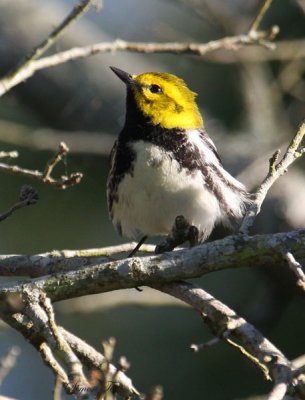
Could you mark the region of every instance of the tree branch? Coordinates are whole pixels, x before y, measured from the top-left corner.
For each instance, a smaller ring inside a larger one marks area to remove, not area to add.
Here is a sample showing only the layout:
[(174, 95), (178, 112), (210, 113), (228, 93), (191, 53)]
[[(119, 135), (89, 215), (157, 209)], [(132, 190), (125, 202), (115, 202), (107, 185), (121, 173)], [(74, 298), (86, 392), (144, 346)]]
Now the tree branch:
[(77, 47), (48, 56), (32, 62), (26, 66), (16, 75), (12, 78), (8, 77), (4, 77), (0, 82), (0, 97), (13, 87), (24, 81), (34, 75), (39, 70), (59, 65), (69, 61), (79, 59), (98, 54), (105, 53), (112, 53), (116, 51), (128, 51), (138, 53), (163, 53), (186, 54), (201, 56), (219, 49), (236, 50), (241, 46), (252, 45), (260, 45), (268, 43), (271, 45), (269, 41), (263, 41), (270, 35), (269, 34), (260, 35), (256, 38), (252, 38), (248, 34), (244, 35), (234, 36), (211, 41), (207, 43), (177, 43), (173, 42), (165, 43), (151, 43), (129, 42), (119, 39), (113, 42), (104, 42), (82, 47)]
[(48, 182), (51, 178), (51, 174), (55, 166), (68, 154), (69, 150), (68, 146), (63, 142), (62, 141), (59, 145), (59, 149), (57, 153), (51, 160), (49, 160), (47, 164), (43, 173), (42, 179), (44, 182)]
[(35, 47), (28, 56), (26, 56), (24, 60), (6, 75), (4, 82), (16, 79), (17, 75), (34, 61), (41, 57), (63, 34), (69, 26), (83, 15), (89, 8), (94, 1), (95, 0), (82, 0), (80, 4), (76, 5), (64, 20), (49, 34), (47, 38), (43, 40), (40, 44)]
[[(56, 325), (51, 302), (84, 295), (147, 285), (180, 299), (199, 311), (217, 338), (226, 342), (244, 355), (275, 382), (268, 400), (281, 400), (291, 387), (292, 379), (296, 382), (299, 390), (304, 390), (304, 383), (300, 378), (304, 367), (296, 369), (284, 355), (254, 327), (228, 307), (198, 287), (186, 282), (172, 282), (201, 276), (212, 271), (245, 266), (253, 267), (259, 265), (283, 265), (285, 259), (293, 269), (304, 286), (304, 275), (301, 265), (294, 257), (305, 258), (305, 229), (297, 231), (267, 235), (248, 236), (242, 235), (232, 236), (188, 250), (181, 250), (159, 256), (114, 260), (110, 256), (117, 253), (117, 248), (96, 254), (96, 250), (75, 252), (64, 251), (32, 256), (1, 256), (1, 274), (24, 274), (40, 277), (22, 282), (7, 283), (0, 286), (0, 314), (3, 320), (22, 333), (42, 354), (46, 362), (63, 383), (68, 392), (75, 392), (82, 387), (91, 388), (83, 371), (83, 365), (98, 368), (107, 375), (111, 368), (113, 380), (119, 383), (120, 393), (126, 398), (139, 394), (130, 381), (121, 371), (110, 364), (108, 359), (68, 332)], [(224, 38), (206, 43), (132, 43), (118, 40), (112, 43), (102, 43), (57, 53), (49, 57), (40, 58), (65, 30), (68, 26), (87, 10), (93, 0), (83, 0), (53, 32), (18, 66), (0, 81), (0, 96), (41, 69), (94, 54), (120, 50), (147, 53), (182, 53), (202, 56), (219, 49), (235, 50), (242, 46), (257, 45), (274, 49), (273, 41), (278, 33), (278, 27), (273, 27), (267, 32), (259, 32), (258, 28), (263, 17), (271, 4), (272, 0), (264, 0), (247, 34)], [(269, 172), (255, 195), (254, 205), (247, 215), (241, 228), (241, 233), (248, 233), (270, 187), (280, 175), (284, 173), (290, 164), (305, 152), (299, 147), (305, 132), (304, 122), (279, 163), (278, 152), (271, 158)], [(62, 143), (58, 152), (42, 172), (29, 170), (1, 163), (0, 169), (21, 175), (25, 175), (61, 188), (78, 183), (83, 175), (78, 173), (56, 179), (50, 177), (54, 168), (68, 152), (68, 148)], [(7, 216), (20, 207), (19, 204), (8, 211)], [(62, 365), (55, 358), (59, 353)], [(107, 372), (102, 367), (106, 360)]]
[[(0, 255), (0, 276), (20, 276), (39, 277), (52, 274), (61, 271), (66, 271), (83, 268), (92, 265), (98, 265), (115, 260), (111, 257), (121, 255), (124, 253), (128, 253), (134, 249), (136, 242), (132, 242), (116, 246), (111, 246), (103, 248), (76, 250), (64, 250), (48, 252), (35, 255)], [(143, 244), (140, 253), (154, 253), (155, 245)]]
[(279, 28), (275, 25), (268, 32), (258, 32), (257, 29), (262, 18), (268, 7), (262, 7), (255, 18), (247, 34), (228, 37), (211, 41), (207, 43), (152, 43), (130, 42), (119, 40), (109, 43), (105, 42), (83, 47), (76, 47), (69, 50), (57, 53), (48, 57), (40, 58), (43, 53), (50, 47), (69, 24), (74, 21), (88, 8), (92, 0), (85, 0), (79, 8), (76, 7), (68, 17), (38, 46), (33, 51), (25, 60), (24, 62), (0, 80), (0, 97), (13, 87), (26, 80), (39, 70), (64, 63), (68, 61), (86, 57), (100, 53), (105, 53), (117, 51), (128, 51), (142, 53), (163, 53), (190, 54), (202, 56), (210, 52), (221, 49), (235, 50), (242, 46), (253, 45), (259, 45), (271, 49), (275, 47), (272, 42), (279, 32)]
[(19, 155), (17, 151), (10, 151), (8, 152), (4, 151), (0, 151), (0, 159), (7, 158), (18, 158)]
[(258, 12), (251, 25), (249, 29), (249, 32), (256, 32), (265, 14), (270, 7), (272, 2), (272, 0), (263, 0), (260, 7)]
[[(85, 366), (90, 369), (94, 368), (99, 369), (105, 362), (105, 357), (85, 342), (76, 336), (67, 331), (63, 327), (59, 327), (60, 331), (71, 347), (73, 349)], [(109, 363), (109, 372), (115, 379), (118, 394), (126, 397), (126, 394), (139, 396), (140, 394), (134, 387), (131, 380), (123, 373), (125, 372), (120, 371), (113, 365)]]
[(280, 400), (284, 399), (288, 389), (290, 383), (291, 383), (289, 378), (288, 380), (288, 374), (283, 374), (284, 375), (283, 380), (277, 380), (267, 400)]
[[(106, 261), (102, 258), (102, 263), (95, 263), (92, 259), (85, 262), (93, 261), (93, 264), (79, 267), (82, 261), (78, 257), (74, 259), (67, 259), (70, 269), (75, 261), (75, 269), (65, 272), (60, 272), (64, 262), (61, 253), (59, 258), (41, 255), (28, 257), (24, 256), (11, 256), (15, 261), (19, 257), (20, 265), (32, 262), (33, 268), (39, 271), (39, 265), (52, 264), (55, 271), (57, 262), (57, 271), (50, 275), (30, 280), (22, 283), (18, 282), (13, 282), (0, 285), (0, 311), (6, 308), (6, 300), (9, 295), (19, 293), (25, 290), (31, 291), (38, 290), (46, 293), (52, 302), (90, 294), (106, 292), (119, 289), (136, 287), (198, 277), (211, 272), (230, 268), (253, 267), (260, 265), (273, 265), (278, 267), (283, 265), (282, 250), (288, 246), (293, 254), (300, 260), (305, 258), (305, 229), (282, 233), (252, 236), (229, 236), (224, 239), (200, 245), (190, 249), (176, 251), (158, 256), (137, 257), (112, 261)], [(5, 256), (3, 263), (12, 263), (9, 256)], [(31, 265), (27, 264), (30, 272)]]
[[(22, 311), (27, 318), (32, 322), (34, 330), (43, 336), (47, 344), (47, 345), (54, 354), (58, 353), (63, 364), (66, 367), (70, 385), (66, 386), (70, 388), (70, 392), (77, 393), (83, 388), (89, 389), (89, 385), (83, 372), (82, 365), (68, 344), (59, 332), (55, 323), (53, 310), (51, 305), (46, 296), (37, 290), (30, 291), (23, 291), (22, 300), (24, 304)], [(60, 370), (57, 369), (55, 371), (57, 375)], [(46, 351), (42, 352), (46, 357)], [(40, 350), (43, 351), (43, 350), (40, 345)]]
[[(245, 264), (250, 266), (260, 264), (262, 260), (278, 264), (279, 247), (289, 243), (294, 252), (304, 256), (305, 250), (303, 245), (305, 237), (305, 230), (279, 234), (250, 237), (236, 236), (212, 243), (202, 245), (192, 249), (178, 251), (158, 256), (115, 261), (84, 268), (64, 274), (58, 273), (51, 276), (22, 283), (2, 286), (0, 292), (0, 313), (5, 322), (12, 313), (12, 308), (18, 310), (19, 299), (24, 293), (31, 296), (44, 291), (55, 301), (65, 298), (117, 289), (118, 288), (137, 286), (144, 283), (181, 299), (200, 311), (215, 335), (239, 350), (260, 368), (265, 375), (270, 374), (274, 381), (282, 383), (282, 373), (289, 377), (292, 370), (289, 362), (280, 351), (276, 348), (251, 325), (241, 318), (232, 310), (199, 288), (187, 283), (161, 283), (168, 281), (178, 280), (182, 278), (197, 276), (196, 267), (207, 273), (212, 270), (221, 269), (220, 265), (228, 267), (234, 266), (234, 256), (229, 263), (227, 256), (234, 251), (240, 258), (239, 266)], [(45, 315), (43, 318), (39, 307), (26, 307), (26, 313), (31, 321), (36, 321), (38, 316), (39, 325), (43, 330), (42, 332), (47, 339)], [(85, 346), (82, 351), (76, 351), (78, 341), (59, 327), (59, 330), (79, 357), (83, 351), (83, 357), (87, 358), (91, 351)], [(272, 393), (283, 393), (283, 385), (276, 385)], [(63, 294), (60, 288), (58, 292), (55, 286), (59, 288), (66, 286), (73, 289)], [(101, 357), (90, 356), (91, 363), (97, 363)], [(204, 259), (199, 256), (203, 249), (207, 257)], [(78, 277), (79, 281), (71, 280), (71, 276)], [(79, 289), (86, 286), (86, 291)]]
[(279, 376), (283, 377), (284, 371), (291, 381), (292, 373), (292, 367), (290, 361), (284, 356), (282, 352), (278, 349), (259, 332), (255, 327), (239, 316), (230, 308), (200, 288), (188, 282), (181, 282), (177, 283), (170, 283), (153, 286), (154, 288), (177, 298), (190, 305), (202, 315), (204, 321), (211, 329), (214, 335), (232, 345), (248, 357), (248, 359), (260, 368), (266, 377), (277, 382)]
[(57, 153), (47, 164), (43, 173), (37, 170), (31, 170), (19, 167), (20, 166), (0, 163), (0, 171), (4, 171), (16, 175), (25, 176), (43, 182), (60, 189), (66, 189), (67, 187), (75, 185), (80, 183), (81, 179), (83, 178), (83, 174), (79, 172), (72, 173), (67, 176), (63, 175), (57, 179), (52, 177), (51, 174), (54, 168), (62, 159), (69, 151), (69, 149), (65, 143), (61, 142)]
[(56, 375), (56, 376), (64, 387), (67, 393), (73, 393), (73, 388), (70, 382), (69, 381), (68, 376), (64, 369), (61, 366), (54, 356), (52, 351), (49, 345), (45, 342), (43, 342), (40, 346), (40, 353), (43, 359), (47, 366), (49, 366)]
[(255, 194), (255, 198), (252, 207), (250, 207), (244, 219), (240, 228), (240, 232), (244, 234), (248, 234), (250, 229), (253, 224), (256, 217), (260, 211), (261, 206), (269, 190), (276, 180), (287, 171), (288, 168), (293, 162), (304, 154), (304, 148), (300, 147), (305, 134), (305, 122), (302, 122), (296, 134), (289, 145), (283, 157), (278, 163), (279, 151), (276, 151), (270, 160), (270, 164), (269, 171), (262, 183), (257, 190)]
[[(25, 339), (33, 345), (40, 353), (49, 367), (61, 377), (67, 392), (78, 389), (72, 385), (67, 374), (59, 364), (54, 355), (54, 338), (50, 337), (48, 331), (45, 337), (43, 330), (47, 329), (43, 326), (48, 324), (48, 320), (45, 313), (42, 309), (38, 309), (34, 305), (34, 320), (40, 319), (39, 324), (35, 323), (29, 317), (17, 311), (19, 307), (21, 309), (32, 304), (28, 303), (22, 303), (23, 299), (16, 299), (5, 313), (0, 313), (0, 317), (9, 325), (23, 335)], [(59, 333), (88, 370), (94, 369), (99, 370), (105, 361), (105, 357), (90, 346), (85, 342), (68, 331), (61, 327), (57, 326)], [(128, 378), (125, 373), (119, 370), (113, 365), (109, 363), (109, 370), (113, 377), (115, 377), (114, 382), (118, 394), (127, 399), (131, 396), (135, 396), (140, 397), (139, 393), (133, 385), (131, 379)], [(41, 317), (45, 322), (41, 324)], [(37, 291), (34, 295), (40, 295)], [(51, 344), (46, 342), (51, 340)], [(41, 325), (41, 328), (37, 325)]]
[(292, 253), (288, 251), (283, 251), (283, 253), (282, 253), (284, 258), (287, 262), (291, 270), (293, 271), (297, 278), (297, 284), (304, 292), (305, 290), (305, 275), (303, 271), (302, 265), (298, 262), (296, 260)]
[(207, 61), (225, 64), (239, 63), (262, 63), (276, 60), (281, 61), (295, 61), (305, 59), (305, 39), (294, 39), (292, 40), (282, 40), (276, 42), (276, 47), (271, 51), (265, 51), (260, 47), (255, 48), (247, 46), (241, 48), (237, 54), (233, 52), (223, 51), (212, 52), (204, 54), (204, 59)]

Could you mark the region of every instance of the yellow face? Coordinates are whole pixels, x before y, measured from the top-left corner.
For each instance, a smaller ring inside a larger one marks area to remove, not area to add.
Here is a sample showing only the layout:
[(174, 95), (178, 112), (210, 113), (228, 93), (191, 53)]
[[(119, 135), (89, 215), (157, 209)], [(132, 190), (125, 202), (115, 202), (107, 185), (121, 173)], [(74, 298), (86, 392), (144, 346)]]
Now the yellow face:
[(190, 129), (195, 128), (201, 128), (203, 125), (203, 121), (195, 100), (195, 93), (188, 89), (184, 81), (174, 75), (166, 73), (158, 73), (153, 72), (130, 76), (133, 82), (130, 86), (134, 94), (138, 108), (142, 111), (145, 116), (149, 117), (154, 125), (159, 125), (167, 129), (176, 128)]

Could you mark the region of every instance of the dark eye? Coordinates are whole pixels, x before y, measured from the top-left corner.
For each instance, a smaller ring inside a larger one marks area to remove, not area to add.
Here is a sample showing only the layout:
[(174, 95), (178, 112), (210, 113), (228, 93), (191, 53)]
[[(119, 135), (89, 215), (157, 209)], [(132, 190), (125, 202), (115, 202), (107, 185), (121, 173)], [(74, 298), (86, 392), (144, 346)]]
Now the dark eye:
[(162, 93), (162, 91), (161, 87), (155, 84), (153, 84), (149, 86), (149, 90), (153, 93)]

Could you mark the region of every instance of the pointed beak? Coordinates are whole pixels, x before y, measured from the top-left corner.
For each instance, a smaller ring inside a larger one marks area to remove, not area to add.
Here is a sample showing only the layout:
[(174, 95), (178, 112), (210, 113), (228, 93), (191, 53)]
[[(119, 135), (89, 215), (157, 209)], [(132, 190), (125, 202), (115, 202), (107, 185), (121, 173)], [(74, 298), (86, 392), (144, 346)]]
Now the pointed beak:
[(127, 85), (131, 85), (136, 83), (137, 82), (133, 79), (132, 75), (118, 68), (110, 66), (110, 68), (119, 78), (122, 81)]

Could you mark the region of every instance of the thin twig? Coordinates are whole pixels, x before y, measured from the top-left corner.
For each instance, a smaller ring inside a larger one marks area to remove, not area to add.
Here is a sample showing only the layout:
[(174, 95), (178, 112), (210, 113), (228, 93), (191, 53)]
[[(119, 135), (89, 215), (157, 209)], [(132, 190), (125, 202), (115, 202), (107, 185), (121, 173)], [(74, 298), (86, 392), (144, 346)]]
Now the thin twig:
[(250, 36), (249, 34), (227, 37), (220, 39), (211, 41), (207, 43), (181, 43), (177, 42), (161, 43), (128, 42), (123, 40), (117, 40), (113, 42), (104, 42), (82, 47), (76, 47), (65, 51), (59, 52), (53, 55), (33, 61), (20, 70), (17, 74), (12, 77), (4, 77), (0, 82), (0, 97), (13, 87), (26, 80), (39, 70), (59, 65), (68, 61), (87, 57), (92, 55), (104, 53), (112, 53), (116, 51), (127, 51), (139, 53), (163, 53), (186, 54), (201, 56), (220, 49), (224, 49), (234, 51), (238, 50), (241, 46), (254, 45), (258, 45), (274, 49), (274, 44), (267, 38), (276, 36), (274, 29), (269, 32), (260, 32), (255, 35)]
[(278, 161), (280, 154), (280, 149), (279, 149), (275, 151), (275, 152), (269, 160), (269, 173), (271, 174), (275, 173), (276, 169), (276, 165), (278, 162)]
[(302, 368), (303, 368), (303, 372), (305, 373), (305, 354), (303, 354), (301, 355), (296, 358), (292, 360), (292, 363), (296, 370)]
[[(31, 170), (24, 168), (22, 168), (16, 165), (11, 165), (0, 163), (0, 171), (8, 172), (14, 175), (25, 176), (40, 181), (44, 181), (44, 174), (37, 170)], [(58, 179), (50, 178), (46, 181), (50, 185), (60, 189), (66, 189), (66, 188), (80, 183), (81, 179), (83, 178), (83, 174), (79, 172), (75, 172), (77, 173), (72, 173), (68, 176), (62, 176)]]
[(17, 151), (10, 151), (8, 152), (4, 151), (0, 151), (0, 159), (7, 158), (18, 158), (19, 155)]
[(227, 337), (223, 337), (224, 340), (233, 347), (235, 348), (250, 361), (260, 369), (264, 376), (266, 380), (270, 380), (270, 377), (268, 368), (265, 363), (268, 363), (271, 358), (268, 356), (264, 358), (264, 363), (260, 361), (257, 357), (253, 356), (245, 347), (239, 344), (235, 341), (231, 339), (230, 339), (227, 334)]
[(59, 145), (59, 149), (58, 151), (52, 159), (48, 161), (45, 169), (43, 173), (43, 178), (42, 178), (44, 182), (48, 182), (51, 178), (51, 173), (52, 173), (55, 166), (68, 154), (69, 150), (68, 146), (63, 142), (62, 141)]
[(37, 193), (31, 186), (27, 185), (22, 185), (18, 201), (7, 211), (4, 213), (0, 214), (0, 222), (4, 220), (10, 216), (17, 210), (19, 209), (27, 206), (36, 204), (38, 200), (38, 195)]
[(101, 385), (101, 388), (98, 393), (97, 400), (113, 400), (113, 396), (111, 392), (112, 387), (113, 383), (112, 374), (110, 370), (110, 361), (112, 361), (115, 348), (116, 342), (115, 338), (111, 337), (107, 340), (102, 341), (103, 350), (105, 359), (100, 368), (101, 370), (101, 377), (100, 381)]
[(29, 55), (16, 67), (7, 74), (6, 78), (13, 78), (22, 70), (29, 65), (32, 61), (36, 60), (42, 56), (59, 38), (73, 22), (77, 21), (83, 14), (87, 11), (94, 0), (82, 0), (81, 3), (76, 5), (68, 15), (49, 35), (49, 36), (33, 49)]
[(69, 380), (68, 376), (64, 370), (54, 356), (52, 351), (49, 345), (45, 342), (43, 342), (40, 346), (40, 352), (43, 359), (46, 364), (51, 368), (55, 375), (56, 379), (59, 379), (63, 385), (67, 393), (73, 393), (73, 388)]
[(258, 12), (251, 25), (249, 29), (249, 33), (256, 32), (262, 20), (262, 19), (269, 8), (271, 6), (272, 0), (263, 0), (261, 4)]
[(265, 51), (260, 47), (254, 48), (249, 46), (241, 48), (237, 55), (235, 52), (220, 51), (208, 53), (203, 57), (208, 61), (225, 64), (240, 63), (261, 63), (275, 60), (282, 61), (290, 61), (288, 62), (304, 59), (305, 55), (305, 39), (296, 39), (294, 40), (284, 40), (276, 42), (276, 47), (271, 51)]
[[(60, 331), (69, 344), (73, 350), (78, 356), (82, 361), (85, 366), (90, 369), (94, 368), (99, 369), (105, 362), (105, 357), (88, 344), (76, 336), (64, 329), (65, 328), (59, 327)], [(118, 372), (117, 368), (113, 365), (109, 363), (109, 370), (114, 377), (115, 377), (114, 382), (116, 386), (117, 393), (126, 398), (130, 396), (135, 396), (139, 397), (141, 395), (133, 385), (131, 379), (129, 378), (121, 371)]]
[(269, 395), (267, 400), (282, 400), (284, 399), (288, 389), (289, 385), (290, 382), (288, 381), (289, 382), (283, 381), (285, 382), (279, 381), (277, 382), (276, 382), (270, 394)]
[[(273, 369), (274, 377), (274, 386), (271, 392), (268, 397), (268, 400), (282, 400), (284, 399), (290, 385), (291, 385), (293, 378), (293, 372), (292, 368), (293, 368), (292, 364), (286, 365), (288, 364), (283, 363), (277, 359), (273, 362), (274, 370)], [(300, 382), (300, 388), (304, 387)]]
[(195, 352), (198, 352), (204, 348), (214, 346), (214, 345), (219, 343), (221, 338), (215, 337), (204, 343), (196, 344), (192, 344), (190, 347), (191, 350)]
[[(269, 376), (277, 383), (279, 378), (282, 381), (283, 376), (291, 378), (291, 365), (288, 359), (252, 325), (244, 319), (236, 314), (234, 311), (202, 289), (188, 282), (174, 283), (152, 285), (152, 287), (177, 298), (188, 304), (198, 311), (204, 316), (203, 320), (210, 326), (213, 332), (218, 338), (222, 339), (240, 351), (264, 373), (265, 377)], [(227, 334), (223, 338), (223, 331)]]
[(61, 333), (55, 321), (55, 317), (53, 308), (50, 299), (42, 292), (39, 297), (40, 303), (46, 313), (48, 317), (48, 324), (51, 331), (54, 339), (56, 343), (56, 349), (60, 352), (64, 359), (65, 364), (68, 370), (68, 374), (69, 380), (72, 386), (75, 393), (84, 391), (89, 390), (89, 386), (87, 381), (84, 375), (81, 363)]
[(20, 63), (14, 68), (10, 71), (6, 75), (0, 82), (0, 96), (9, 90), (14, 86), (24, 81), (28, 77), (26, 71), (31, 71), (31, 66), (54, 44), (70, 25), (83, 15), (87, 11), (94, 0), (82, 0), (82, 2), (74, 7), (72, 11), (68, 15), (39, 45), (35, 47), (29, 55)]
[(53, 389), (53, 395), (52, 400), (61, 400), (61, 395), (62, 385), (63, 387), (62, 381), (59, 375), (56, 375), (55, 381)]
[(296, 134), (289, 145), (285, 153), (280, 162), (276, 164), (279, 155), (278, 151), (271, 157), (270, 161), (269, 170), (267, 175), (257, 190), (255, 194), (255, 199), (252, 205), (248, 211), (244, 219), (240, 228), (240, 232), (244, 234), (248, 234), (250, 229), (253, 224), (256, 217), (259, 214), (261, 206), (269, 190), (278, 178), (286, 172), (288, 168), (293, 162), (304, 154), (304, 149), (300, 147), (305, 134), (305, 121), (300, 126)]
[[(129, 253), (137, 244), (137, 242), (129, 242), (131, 243), (126, 243), (114, 246), (109, 246), (104, 248), (96, 249), (89, 249), (89, 252), (93, 254), (93, 253), (106, 256), (113, 256), (122, 253)], [(142, 253), (142, 252), (147, 253), (153, 253), (155, 249), (155, 245), (143, 243), (139, 252)]]
[[(79, 357), (85, 366), (90, 370), (95, 369), (93, 368), (99, 369), (104, 360), (104, 356), (96, 351), (96, 350), (81, 339), (61, 327), (58, 327), (61, 333), (73, 350)], [(0, 317), (11, 327), (21, 333), (26, 340), (31, 343), (36, 350), (40, 351), (40, 344), (45, 341), (45, 339), (33, 324), (33, 322), (26, 316), (18, 312), (13, 314), (9, 313), (4, 313), (0, 311)], [(125, 399), (134, 396), (140, 397), (140, 393), (135, 389), (130, 378), (128, 377), (121, 371), (117, 373), (117, 369), (114, 365), (110, 364), (110, 369), (116, 376), (115, 386), (118, 394), (122, 396)], [(51, 349), (51, 355), (54, 357)]]
[(56, 156), (52, 160), (48, 162), (44, 172), (41, 172), (37, 170), (31, 170), (19, 167), (20, 166), (0, 163), (0, 171), (4, 171), (17, 175), (24, 176), (35, 179), (39, 181), (44, 182), (53, 186), (60, 189), (66, 189), (67, 187), (75, 185), (80, 183), (81, 179), (83, 178), (83, 174), (79, 172), (72, 173), (67, 176), (63, 175), (59, 178), (56, 179), (50, 176), (51, 173), (56, 165), (69, 150), (67, 146), (63, 142), (60, 144), (60, 148)]
[(302, 265), (297, 261), (291, 252), (283, 252), (283, 256), (284, 258), (287, 262), (290, 268), (295, 274), (297, 278), (297, 284), (304, 292), (305, 290), (305, 275), (303, 271)]
[[(53, 309), (50, 301), (40, 290), (28, 290), (27, 288), (23, 288), (22, 295), (24, 307), (23, 311), (25, 316), (29, 318), (33, 325), (35, 331), (39, 333), (50, 348), (55, 359), (55, 354), (58, 354), (67, 371), (69, 386), (67, 389), (72, 388), (73, 393), (80, 393), (81, 391), (89, 389), (89, 385), (83, 372), (81, 363), (61, 334), (60, 334), (55, 322)], [(59, 374), (59, 370), (53, 370), (55, 376)], [(63, 383), (66, 388), (64, 379)]]

